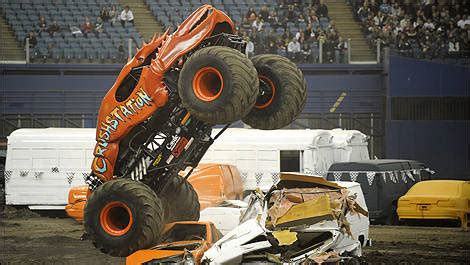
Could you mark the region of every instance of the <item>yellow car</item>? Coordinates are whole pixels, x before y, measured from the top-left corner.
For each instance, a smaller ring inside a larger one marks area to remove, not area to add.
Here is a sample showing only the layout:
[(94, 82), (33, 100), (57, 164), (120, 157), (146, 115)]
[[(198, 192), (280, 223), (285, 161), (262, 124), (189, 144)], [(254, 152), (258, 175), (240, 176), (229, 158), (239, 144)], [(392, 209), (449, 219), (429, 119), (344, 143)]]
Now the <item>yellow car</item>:
[(459, 220), (463, 228), (467, 229), (470, 218), (470, 181), (448, 180), (430, 180), (416, 183), (406, 194), (399, 199), (398, 204), (397, 212), (400, 220), (419, 219), (446, 219)]

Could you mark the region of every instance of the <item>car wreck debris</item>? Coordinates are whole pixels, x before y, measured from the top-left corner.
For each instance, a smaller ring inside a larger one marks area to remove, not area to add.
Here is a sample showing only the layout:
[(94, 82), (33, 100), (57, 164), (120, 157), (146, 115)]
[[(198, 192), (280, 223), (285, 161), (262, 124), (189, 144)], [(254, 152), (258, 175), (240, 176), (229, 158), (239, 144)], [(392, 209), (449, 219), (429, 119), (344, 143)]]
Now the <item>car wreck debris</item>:
[(203, 260), (215, 264), (224, 264), (249, 261), (267, 261), (281, 263), (287, 263), (332, 262), (362, 255), (362, 246), (368, 242), (368, 213), (359, 184), (348, 182), (329, 182), (320, 177), (314, 177), (300, 174), (282, 173), (280, 182), (274, 186), (265, 194), (258, 190), (251, 195), (248, 207), (238, 227), (228, 233), (205, 253)]

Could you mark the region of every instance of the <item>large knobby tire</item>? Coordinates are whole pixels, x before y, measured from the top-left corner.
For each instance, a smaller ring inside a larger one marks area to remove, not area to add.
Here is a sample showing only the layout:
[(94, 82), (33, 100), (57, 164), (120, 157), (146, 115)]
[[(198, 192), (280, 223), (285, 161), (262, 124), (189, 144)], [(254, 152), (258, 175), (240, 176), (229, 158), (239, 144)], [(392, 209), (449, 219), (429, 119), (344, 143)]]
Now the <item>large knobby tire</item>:
[(247, 57), (237, 50), (231, 48), (220, 46), (212, 46), (198, 50), (185, 62), (183, 67), (179, 76), (178, 89), (179, 95), (183, 104), (193, 116), (202, 121), (212, 124), (221, 124), (233, 122), (239, 120), (247, 114), (254, 105), (259, 92), (259, 83), (256, 70), (252, 63)]
[(140, 249), (149, 247), (158, 242), (164, 225), (164, 210), (161, 201), (149, 187), (142, 183), (126, 179), (116, 179), (107, 182), (98, 187), (91, 195), (87, 202), (84, 212), (84, 224), (86, 232), (89, 236), (95, 246), (103, 252), (115, 256), (127, 256)]
[(167, 223), (178, 221), (195, 221), (199, 220), (200, 214), (200, 206), (198, 196), (192, 185), (185, 179), (179, 176), (175, 176), (170, 179), (167, 187), (160, 196), (162, 200), (165, 210), (165, 215)]
[(292, 62), (288, 59), (279, 55), (267, 54), (252, 57), (252, 61), (255, 66), (259, 76), (260, 82), (260, 92), (255, 105), (249, 114), (243, 118), (243, 122), (254, 128), (259, 129), (270, 130), (282, 128), (290, 124), (302, 111), (306, 101), (307, 93), (306, 81), (300, 69)]

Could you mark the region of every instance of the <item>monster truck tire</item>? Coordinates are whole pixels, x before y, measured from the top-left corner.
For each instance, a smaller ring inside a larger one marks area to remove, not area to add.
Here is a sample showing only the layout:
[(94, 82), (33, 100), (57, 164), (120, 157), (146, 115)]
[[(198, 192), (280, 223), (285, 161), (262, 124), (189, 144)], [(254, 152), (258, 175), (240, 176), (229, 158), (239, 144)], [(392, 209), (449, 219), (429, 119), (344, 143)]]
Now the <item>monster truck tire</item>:
[(162, 230), (164, 225), (164, 210), (161, 201), (149, 187), (142, 183), (126, 179), (116, 179), (107, 182), (98, 187), (91, 195), (87, 201), (84, 212), (84, 224), (86, 232), (94, 245), (103, 252), (113, 256), (126, 256), (140, 249), (148, 247), (158, 242)]
[(255, 66), (259, 76), (260, 82), (260, 92), (255, 105), (249, 114), (243, 118), (243, 122), (254, 128), (259, 129), (269, 130), (282, 128), (290, 124), (302, 111), (306, 101), (306, 82), (300, 69), (292, 62), (286, 58), (278, 55), (266, 54), (252, 57), (252, 61)]
[(180, 74), (178, 83), (179, 91), (179, 95), (183, 104), (193, 116), (202, 121), (212, 124), (221, 124), (228, 123), (239, 120), (247, 114), (254, 105), (259, 92), (259, 83), (256, 70), (251, 61), (239, 51), (231, 48), (219, 46), (212, 46), (198, 50), (185, 62)]
[(161, 196), (165, 211), (166, 222), (185, 221), (195, 221), (199, 220), (200, 214), (200, 206), (198, 196), (192, 185), (185, 179), (179, 176), (171, 177), (169, 185), (165, 190)]

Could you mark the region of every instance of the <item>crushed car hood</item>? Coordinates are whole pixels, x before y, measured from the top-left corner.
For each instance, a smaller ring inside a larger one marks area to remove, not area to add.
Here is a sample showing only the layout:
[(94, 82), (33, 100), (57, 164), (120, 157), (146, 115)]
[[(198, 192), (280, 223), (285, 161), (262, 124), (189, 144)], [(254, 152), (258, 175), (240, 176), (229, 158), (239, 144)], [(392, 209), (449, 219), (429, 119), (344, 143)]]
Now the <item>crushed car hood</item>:
[(361, 206), (355, 201), (357, 194), (351, 194), (350, 190), (335, 183), (327, 181), (323, 178), (291, 173), (282, 173), (280, 182), (274, 186), (265, 194), (260, 191), (255, 192), (250, 199), (249, 205), (238, 227), (228, 233), (205, 253), (204, 260), (214, 264), (226, 264), (252, 260), (257, 261), (261, 256), (266, 261), (282, 263), (303, 262), (307, 260), (326, 261), (339, 259), (339, 254), (351, 251), (358, 247), (360, 243), (355, 235), (359, 226), (355, 222), (351, 222), (351, 217), (364, 221), (362, 225), (368, 227), (368, 213), (365, 205)]

